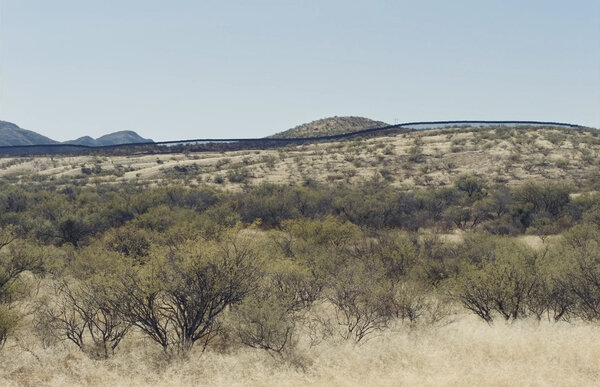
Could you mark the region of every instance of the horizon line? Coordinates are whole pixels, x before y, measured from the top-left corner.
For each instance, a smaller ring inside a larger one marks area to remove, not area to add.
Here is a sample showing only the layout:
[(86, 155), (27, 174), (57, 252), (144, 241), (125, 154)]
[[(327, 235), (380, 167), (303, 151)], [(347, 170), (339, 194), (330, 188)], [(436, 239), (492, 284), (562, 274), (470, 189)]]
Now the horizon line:
[[(513, 124), (518, 125), (555, 126), (584, 129), (597, 129), (592, 127), (576, 124), (552, 121), (505, 120), (453, 120), (451, 121), (420, 121), (408, 122), (365, 129), (357, 131), (332, 135), (309, 137), (275, 137), (278, 133), (270, 136), (258, 138), (204, 138), (181, 140), (174, 140), (150, 142), (127, 143), (108, 145), (88, 145), (64, 143), (16, 145), (10, 145), (0, 146), (0, 149), (29, 148), (42, 147), (67, 147), (89, 149), (104, 149), (131, 146), (158, 145), (181, 144), (199, 142), (256, 142), (260, 141), (273, 142), (300, 142), (333, 140), (393, 129), (421, 125), (442, 125), (479, 124), (492, 125), (496, 124), (501, 125)], [(415, 130), (431, 130), (440, 128), (423, 128)]]

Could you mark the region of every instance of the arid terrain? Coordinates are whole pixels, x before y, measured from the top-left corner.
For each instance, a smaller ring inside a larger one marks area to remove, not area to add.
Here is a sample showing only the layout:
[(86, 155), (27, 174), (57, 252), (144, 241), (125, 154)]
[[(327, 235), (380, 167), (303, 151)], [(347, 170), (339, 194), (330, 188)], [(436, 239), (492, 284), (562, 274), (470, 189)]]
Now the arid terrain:
[(263, 352), (242, 348), (230, 353), (208, 352), (201, 354), (197, 352), (191, 353), (189, 360), (167, 363), (144, 341), (125, 342), (121, 351), (114, 358), (104, 361), (92, 360), (67, 345), (53, 349), (33, 348), (33, 355), (19, 347), (5, 349), (0, 382), (8, 386), (70, 385), (159, 386), (203, 385), (218, 386), (269, 386), (273, 385), (296, 386), (312, 385), (321, 386), (385, 386), (389, 385), (456, 386), (478, 385), (499, 386), (529, 385), (578, 386), (596, 385), (600, 376), (597, 360), (600, 355), (600, 346), (596, 340), (588, 340), (598, 334), (598, 326), (582, 324), (556, 324), (527, 322), (489, 326), (470, 318), (465, 318), (442, 327), (399, 327), (358, 346), (347, 342), (339, 342), (301, 351), (297, 356), (310, 359), (300, 365), (283, 362)]
[(415, 386), (600, 386), (600, 1), (304, 1), (48, 1), (0, 0), (0, 387), (128, 386), (338, 386), (342, 387)]
[(600, 134), (594, 129), (520, 127), (444, 128), (256, 150), (119, 156), (115, 155), (0, 157), (0, 384), (9, 386), (116, 385), (425, 385), (596, 385), (600, 377), (600, 342), (594, 340), (600, 327)]
[(84, 179), (90, 183), (115, 183), (127, 181), (138, 181), (144, 184), (158, 185), (180, 183), (191, 185), (206, 184), (234, 191), (245, 185), (257, 185), (264, 182), (283, 184), (301, 184), (308, 179), (324, 183), (348, 182), (352, 184), (379, 175), (395, 186), (405, 189), (413, 187), (437, 187), (451, 184), (457, 176), (467, 173), (478, 175), (490, 183), (515, 185), (528, 180), (557, 180), (579, 184), (596, 176), (600, 154), (600, 137), (597, 132), (558, 128), (461, 128), (418, 131), (389, 136), (292, 146), (277, 149), (215, 153), (200, 153), (122, 156), (68, 156), (0, 158), (0, 176), (6, 180), (27, 182), (46, 181), (67, 183)]

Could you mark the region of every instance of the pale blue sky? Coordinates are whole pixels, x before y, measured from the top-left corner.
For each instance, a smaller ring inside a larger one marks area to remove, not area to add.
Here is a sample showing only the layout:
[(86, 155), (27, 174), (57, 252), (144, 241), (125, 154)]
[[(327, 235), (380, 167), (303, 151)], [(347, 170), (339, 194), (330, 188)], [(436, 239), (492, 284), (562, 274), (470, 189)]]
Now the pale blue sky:
[(600, 0), (415, 1), (269, 0), (162, 0), (0, 0), (0, 118), (59, 140), (129, 129), (156, 140), (209, 137), (255, 137), (268, 135), (308, 121), (329, 116), (357, 115), (390, 122), (469, 119), (562, 121), (600, 127)]

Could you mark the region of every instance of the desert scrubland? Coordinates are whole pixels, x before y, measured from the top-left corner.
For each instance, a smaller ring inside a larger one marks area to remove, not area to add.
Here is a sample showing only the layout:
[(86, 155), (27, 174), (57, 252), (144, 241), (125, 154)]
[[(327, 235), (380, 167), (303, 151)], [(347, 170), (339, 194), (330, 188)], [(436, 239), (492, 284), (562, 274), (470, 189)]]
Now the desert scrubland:
[(392, 185), (401, 189), (432, 187), (452, 184), (459, 175), (472, 173), (481, 176), (493, 184), (511, 185), (530, 180), (550, 180), (574, 183), (589, 182), (597, 177), (597, 161), (600, 154), (600, 138), (595, 130), (581, 130), (550, 127), (501, 127), (493, 128), (454, 128), (420, 131), (383, 136), (291, 146), (274, 149), (221, 152), (180, 153), (149, 155), (110, 156), (99, 154), (94, 156), (0, 157), (0, 175), (5, 181), (33, 184), (44, 182), (55, 184), (111, 184), (129, 182), (138, 184), (161, 185), (184, 184), (188, 186), (207, 185), (235, 191), (246, 185), (267, 183), (300, 185), (307, 180), (330, 184), (343, 183), (357, 184), (376, 175), (381, 176)]
[(598, 191), (600, 137), (592, 130), (504, 128), (452, 128), (277, 149), (222, 153), (190, 153), (161, 155), (0, 158), (0, 382), (4, 385), (418, 385), (594, 385), (600, 378), (598, 330), (600, 326), (600, 195)]

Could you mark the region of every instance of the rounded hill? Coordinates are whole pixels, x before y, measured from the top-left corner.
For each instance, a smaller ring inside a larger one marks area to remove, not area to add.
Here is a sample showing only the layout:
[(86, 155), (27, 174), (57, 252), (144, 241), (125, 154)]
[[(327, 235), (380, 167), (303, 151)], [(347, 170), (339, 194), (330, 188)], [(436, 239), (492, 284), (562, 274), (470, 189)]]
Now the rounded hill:
[(297, 126), (293, 128), (276, 134), (270, 137), (277, 138), (301, 138), (316, 137), (349, 133), (351, 133), (366, 129), (388, 126), (389, 124), (380, 121), (376, 121), (368, 118), (351, 116), (343, 117), (334, 117), (321, 119)]

